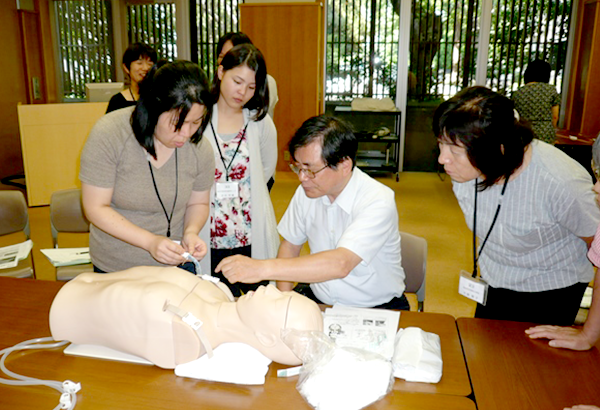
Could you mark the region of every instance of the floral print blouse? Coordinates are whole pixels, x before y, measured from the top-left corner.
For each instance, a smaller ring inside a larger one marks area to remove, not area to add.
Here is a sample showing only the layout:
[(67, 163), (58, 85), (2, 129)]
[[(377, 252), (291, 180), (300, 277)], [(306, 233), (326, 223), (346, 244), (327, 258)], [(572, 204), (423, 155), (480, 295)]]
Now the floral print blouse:
[(218, 135), (217, 142), (220, 151), (215, 152), (215, 184), (233, 182), (238, 183), (238, 195), (232, 198), (220, 198), (216, 188), (213, 201), (211, 203), (212, 211), (211, 222), (211, 249), (231, 249), (251, 245), (251, 209), (249, 153), (244, 127), (233, 139), (225, 141)]

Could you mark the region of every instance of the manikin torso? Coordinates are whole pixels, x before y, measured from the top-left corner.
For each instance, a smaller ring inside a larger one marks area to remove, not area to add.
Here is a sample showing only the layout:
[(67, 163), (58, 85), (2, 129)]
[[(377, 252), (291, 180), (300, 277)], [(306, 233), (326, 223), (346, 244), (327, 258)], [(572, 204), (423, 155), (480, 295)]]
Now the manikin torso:
[(171, 305), (190, 313), (203, 322), (201, 329), (212, 349), (225, 342), (242, 342), (250, 345), (272, 360), (284, 364), (295, 365), (301, 362), (281, 340), (280, 331), (285, 328), (304, 330), (322, 330), (322, 317), (319, 307), (307, 298), (294, 292), (280, 292), (273, 286), (261, 287), (256, 291), (240, 297), (236, 303), (225, 285), (202, 279), (178, 268), (136, 267), (124, 271), (107, 274), (85, 273), (65, 284), (54, 300), (50, 312), (50, 326), (53, 337), (57, 340), (68, 340), (76, 344), (96, 344), (142, 357), (161, 367), (168, 368), (197, 359), (206, 353), (206, 349), (195, 331), (178, 316), (165, 308)]

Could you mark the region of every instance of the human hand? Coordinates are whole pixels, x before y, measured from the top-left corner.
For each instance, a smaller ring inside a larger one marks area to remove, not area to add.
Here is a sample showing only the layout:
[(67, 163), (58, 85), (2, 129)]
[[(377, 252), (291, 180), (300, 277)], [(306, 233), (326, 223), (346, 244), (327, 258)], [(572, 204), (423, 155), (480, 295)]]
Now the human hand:
[(235, 255), (223, 259), (216, 267), (215, 272), (221, 272), (231, 284), (238, 282), (247, 283), (256, 283), (265, 279), (260, 275), (265, 271), (262, 269), (263, 261), (259, 261), (242, 255)]
[(186, 261), (182, 255), (185, 251), (183, 247), (167, 237), (156, 235), (151, 242), (148, 250), (154, 259), (161, 263), (174, 266), (178, 265)]
[(600, 407), (599, 407), (592, 405), (576, 405), (576, 406), (565, 408), (563, 409), (566, 410), (600, 410)]
[(190, 253), (192, 256), (198, 260), (200, 260), (206, 256), (208, 250), (206, 245), (204, 241), (196, 234), (185, 234), (182, 239), (181, 243), (186, 252)]
[(594, 344), (580, 328), (544, 325), (528, 328), (525, 332), (530, 338), (535, 339), (541, 338), (550, 339), (549, 346), (559, 348), (563, 348), (582, 351), (591, 349)]

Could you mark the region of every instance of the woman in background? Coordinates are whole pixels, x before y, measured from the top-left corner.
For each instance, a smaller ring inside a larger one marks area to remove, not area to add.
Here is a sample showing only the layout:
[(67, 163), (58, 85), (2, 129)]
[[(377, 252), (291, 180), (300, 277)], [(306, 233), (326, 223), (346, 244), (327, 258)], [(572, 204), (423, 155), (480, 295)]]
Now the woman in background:
[[(235, 46), (242, 44), (253, 44), (250, 38), (244, 32), (229, 32), (220, 37), (217, 44), (216, 54), (217, 56), (217, 65), (220, 65), (225, 54)], [(267, 80), (269, 99), (269, 105), (268, 112), (272, 119), (274, 118), (274, 109), (279, 99), (276, 81), (270, 74), (267, 74)]]
[[(212, 89), (215, 105), (211, 122), (205, 132), (205, 137), (212, 143), (216, 167), (215, 182), (211, 194), (210, 241), (211, 257), (204, 259), (204, 268), (210, 268), (212, 273), (221, 260), (228, 256), (239, 254), (259, 259), (275, 258), (279, 244), (274, 212), (266, 183), (274, 172), (277, 159), (277, 138), (275, 126), (267, 113), (269, 102), (266, 80), (266, 65), (260, 51), (251, 44), (242, 44), (231, 49), (223, 58), (218, 68)], [(256, 288), (261, 284), (230, 284), (221, 274), (217, 274), (230, 288), (235, 296)], [(208, 232), (203, 232), (203, 238), (209, 239)]]
[(139, 89), (140, 83), (145, 77), (148, 72), (157, 61), (157, 52), (151, 47), (144, 43), (134, 43), (128, 47), (123, 56), (123, 61), (122, 66), (124, 71), (129, 78), (130, 83), (128, 88), (116, 94), (110, 99), (106, 113), (123, 108), (135, 105), (140, 95)]
[[(230, 50), (235, 46), (242, 44), (253, 44), (250, 38), (244, 32), (229, 32), (220, 37), (218, 42), (216, 51), (217, 57), (217, 65), (220, 65), (223, 58), (227, 53)], [(268, 112), (272, 120), (274, 117), (274, 113), (275, 107), (279, 99), (276, 81), (271, 75), (267, 73), (267, 88), (269, 99), (269, 105)], [(272, 176), (267, 183), (270, 192), (274, 184), (274, 176)]]
[(90, 222), (90, 254), (96, 273), (119, 271), (135, 266), (154, 266), (177, 265), (185, 261), (183, 254), (187, 251), (199, 260), (207, 253), (207, 246), (198, 236), (208, 217), (210, 189), (214, 179), (214, 158), (210, 144), (201, 136), (210, 119), (212, 102), (206, 75), (196, 64), (185, 61), (177, 61), (152, 69), (145, 80), (140, 101), (136, 106), (122, 109), (103, 116), (94, 126), (82, 151), (80, 176), (84, 211)]
[(560, 98), (554, 86), (549, 84), (551, 69), (550, 64), (541, 60), (534, 60), (528, 65), (524, 75), (525, 85), (515, 92), (512, 97), (515, 107), (522, 119), (529, 121), (533, 130), (535, 137), (547, 143), (554, 144), (556, 140), (556, 128), (558, 119)]

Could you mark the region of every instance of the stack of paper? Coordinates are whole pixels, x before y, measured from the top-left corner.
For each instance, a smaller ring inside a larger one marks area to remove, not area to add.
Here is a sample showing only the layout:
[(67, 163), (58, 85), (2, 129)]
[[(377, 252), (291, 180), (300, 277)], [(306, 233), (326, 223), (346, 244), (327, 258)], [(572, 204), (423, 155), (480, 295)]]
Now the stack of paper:
[(336, 305), (331, 308), (326, 309), (324, 316), (324, 333), (334, 340), (338, 346), (359, 348), (379, 354), (390, 360), (394, 353), (394, 343), (401, 312), (389, 310), (366, 308), (350, 308)]
[(41, 251), (50, 261), (55, 267), (75, 265), (90, 263), (91, 261), (89, 253), (89, 247), (82, 247), (80, 248), (58, 248), (42, 249)]
[(18, 244), (4, 247), (0, 248), (0, 269), (6, 269), (15, 267), (18, 265), (19, 261), (25, 259), (29, 254), (33, 246), (33, 242), (30, 240), (25, 241), (25, 242)]

